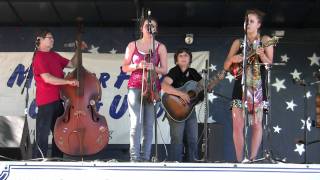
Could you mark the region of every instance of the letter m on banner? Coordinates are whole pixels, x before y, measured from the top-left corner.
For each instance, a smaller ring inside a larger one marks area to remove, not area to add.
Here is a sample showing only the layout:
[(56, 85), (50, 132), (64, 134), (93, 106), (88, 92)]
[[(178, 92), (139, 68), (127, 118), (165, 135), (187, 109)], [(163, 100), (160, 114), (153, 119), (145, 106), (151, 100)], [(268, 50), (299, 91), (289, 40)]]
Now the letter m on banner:
[[(26, 78), (29, 68), (25, 69), (25, 66), (21, 64), (18, 64), (13, 72), (7, 82), (7, 86), (11, 88), (12, 88), (15, 82), (20, 87)], [(33, 72), (31, 70), (30, 73), (29, 78), (31, 79), (28, 84), (27, 86), (30, 87), (32, 80), (33, 76)]]

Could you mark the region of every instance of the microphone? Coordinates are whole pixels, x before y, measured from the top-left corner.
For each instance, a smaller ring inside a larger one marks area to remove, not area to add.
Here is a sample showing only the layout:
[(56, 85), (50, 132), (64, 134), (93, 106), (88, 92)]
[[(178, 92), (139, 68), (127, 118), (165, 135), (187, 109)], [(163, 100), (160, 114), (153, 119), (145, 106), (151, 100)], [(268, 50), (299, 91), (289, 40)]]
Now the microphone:
[(158, 32), (157, 31), (156, 27), (152, 24), (151, 19), (151, 10), (148, 10), (147, 14), (148, 24), (148, 31), (150, 34), (154, 34)]
[(205, 60), (205, 67), (206, 68), (202, 69), (202, 73), (205, 74), (207, 73), (208, 65), (208, 60)]
[(37, 37), (35, 43), (36, 48), (38, 48), (40, 44), (40, 39), (41, 38)]
[(252, 48), (254, 49), (252, 50), (257, 50), (260, 46), (260, 40), (254, 40)]
[(247, 31), (248, 21), (248, 16), (246, 15), (244, 19), (244, 31), (246, 32)]
[(151, 32), (152, 34), (156, 34), (157, 32), (157, 31), (156, 27), (152, 24), (151, 25)]
[(147, 13), (148, 27), (148, 32), (151, 33), (152, 33), (151, 26), (152, 25), (150, 15), (151, 17), (151, 10), (148, 10)]

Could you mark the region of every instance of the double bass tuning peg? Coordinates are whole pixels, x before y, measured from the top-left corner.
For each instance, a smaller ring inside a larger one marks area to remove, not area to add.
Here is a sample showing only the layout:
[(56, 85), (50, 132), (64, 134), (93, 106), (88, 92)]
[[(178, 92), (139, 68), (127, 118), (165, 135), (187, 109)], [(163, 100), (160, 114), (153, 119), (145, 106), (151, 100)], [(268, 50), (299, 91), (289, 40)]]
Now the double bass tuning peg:
[(91, 99), (89, 102), (90, 105), (93, 106), (96, 104), (95, 100)]

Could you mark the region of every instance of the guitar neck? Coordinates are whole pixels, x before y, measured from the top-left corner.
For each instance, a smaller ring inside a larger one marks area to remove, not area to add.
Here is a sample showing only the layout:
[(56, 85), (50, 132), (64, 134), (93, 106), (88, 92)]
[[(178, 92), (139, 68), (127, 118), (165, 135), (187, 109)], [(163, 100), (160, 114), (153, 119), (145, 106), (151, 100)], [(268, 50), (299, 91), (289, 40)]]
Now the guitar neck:
[[(223, 70), (221, 71), (219, 71), (213, 78), (209, 80), (207, 87), (212, 87), (210, 88), (208, 88), (212, 90), (213, 87), (217, 85), (223, 78), (224, 80), (225, 71)], [(203, 89), (204, 91), (204, 86), (202, 81), (199, 81), (198, 84), (197, 88), (198, 87), (200, 87), (198, 92), (202, 91)]]
[[(264, 43), (263, 42), (261, 47), (264, 48), (268, 47), (272, 45), (276, 45), (276, 44), (278, 41), (277, 37), (273, 37), (272, 39)], [(248, 58), (252, 57), (252, 56), (256, 55), (256, 52), (253, 48), (249, 53)]]
[[(254, 49), (252, 49), (249, 54), (248, 57), (248, 59), (255, 55), (256, 55), (256, 50)], [(270, 45), (262, 44), (262, 46), (260, 47), (264, 48), (269, 46)]]

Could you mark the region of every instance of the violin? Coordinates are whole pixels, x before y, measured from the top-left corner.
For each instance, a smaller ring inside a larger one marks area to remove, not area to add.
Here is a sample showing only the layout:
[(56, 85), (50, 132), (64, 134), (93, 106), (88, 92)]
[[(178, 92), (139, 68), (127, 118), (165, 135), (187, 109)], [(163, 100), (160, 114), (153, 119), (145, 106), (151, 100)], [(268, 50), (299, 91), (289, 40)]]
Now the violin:
[(144, 68), (143, 71), (143, 79), (141, 80), (145, 81), (141, 84), (143, 84), (142, 91), (143, 98), (148, 102), (151, 103), (160, 101), (160, 96), (159, 91), (157, 88), (157, 82), (159, 79), (159, 78), (155, 70), (154, 58), (155, 58), (151, 50), (150, 50), (148, 54), (146, 54), (145, 59), (144, 59), (146, 63), (151, 63), (153, 64), (153, 68), (148, 70)]

